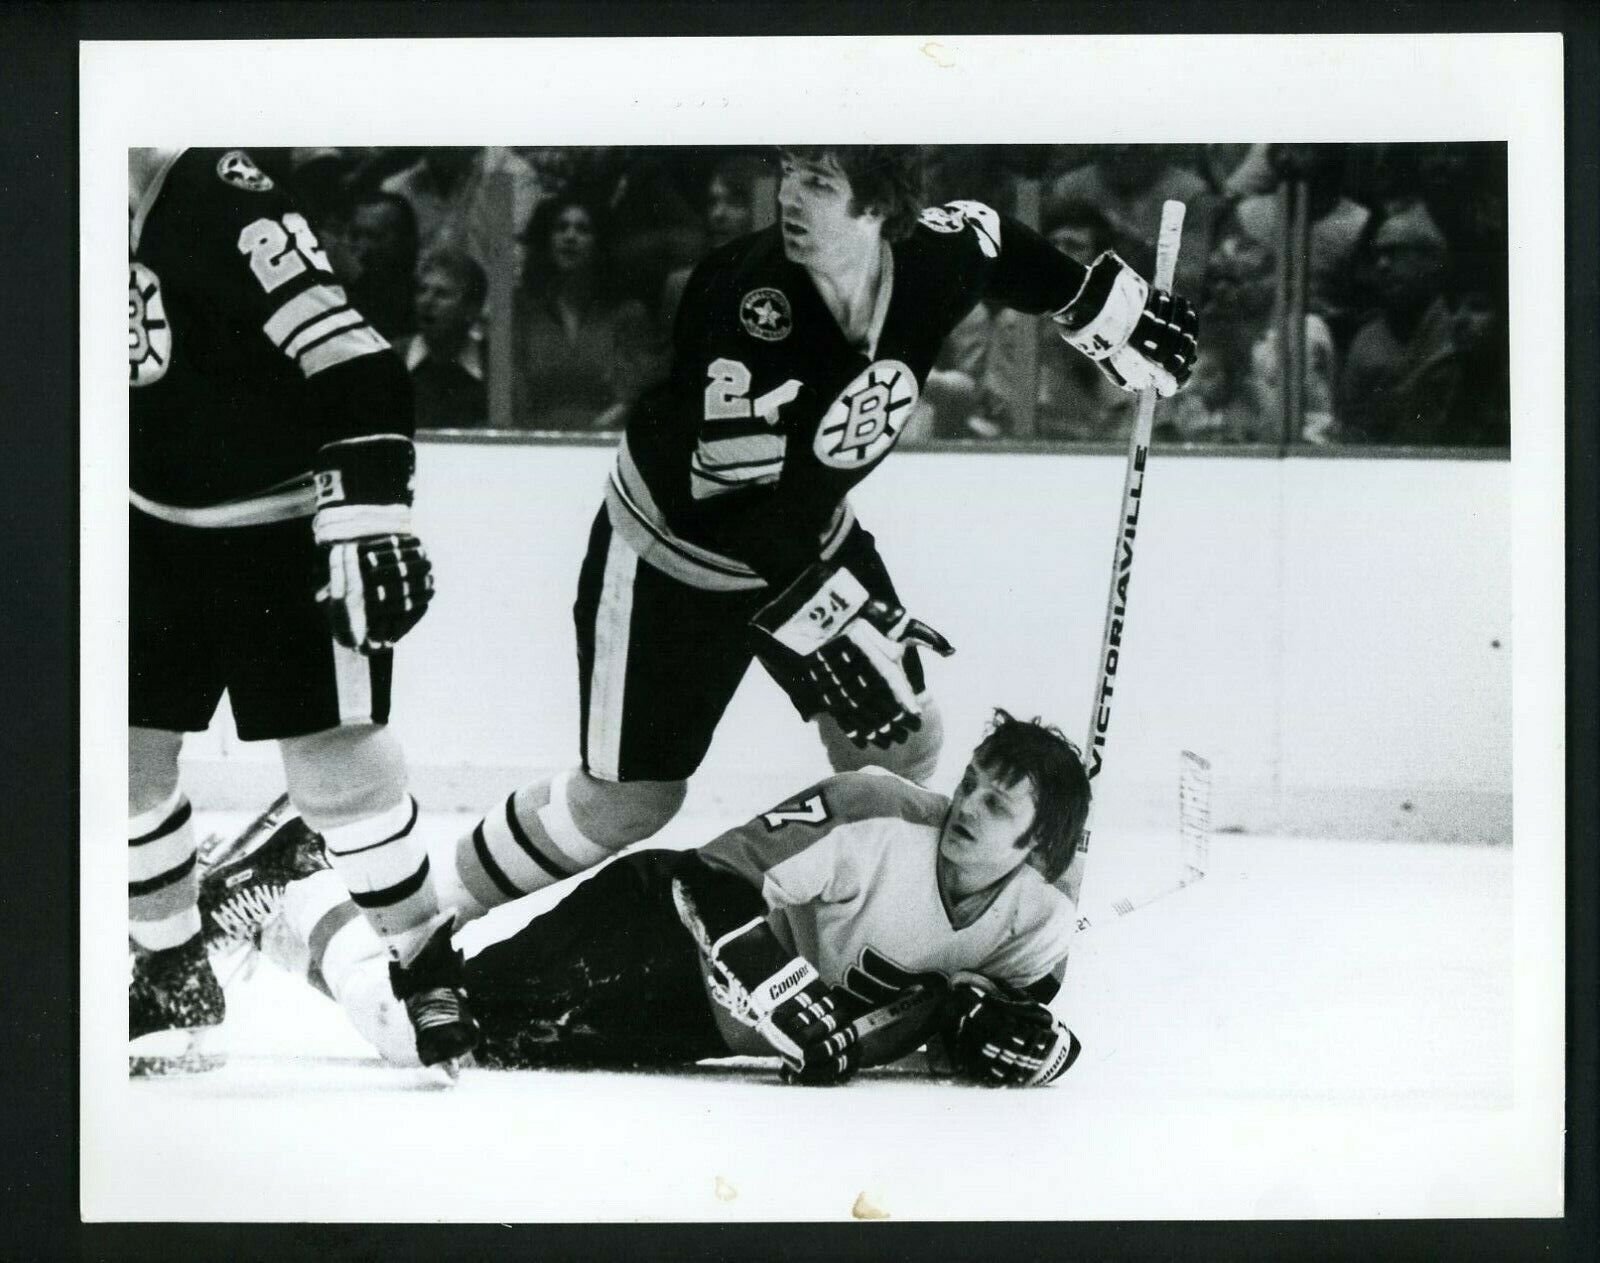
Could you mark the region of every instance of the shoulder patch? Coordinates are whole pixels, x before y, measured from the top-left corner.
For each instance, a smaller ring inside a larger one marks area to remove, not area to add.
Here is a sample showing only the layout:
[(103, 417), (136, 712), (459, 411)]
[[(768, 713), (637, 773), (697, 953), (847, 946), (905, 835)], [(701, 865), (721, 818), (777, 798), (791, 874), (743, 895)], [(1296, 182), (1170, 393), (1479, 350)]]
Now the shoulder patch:
[(957, 200), (938, 207), (927, 207), (919, 218), (919, 223), (937, 232), (956, 233), (969, 226), (973, 229), (983, 253), (990, 258), (998, 257), (1000, 241), (1000, 229), (998, 214), (986, 204), (970, 200)]
[(763, 341), (780, 341), (787, 337), (793, 328), (792, 310), (788, 299), (782, 291), (772, 287), (761, 287), (746, 293), (740, 303), (739, 313), (741, 324), (747, 333)]
[(256, 166), (248, 154), (242, 150), (231, 150), (218, 161), (216, 173), (223, 182), (249, 192), (265, 192), (274, 188), (274, 181)]

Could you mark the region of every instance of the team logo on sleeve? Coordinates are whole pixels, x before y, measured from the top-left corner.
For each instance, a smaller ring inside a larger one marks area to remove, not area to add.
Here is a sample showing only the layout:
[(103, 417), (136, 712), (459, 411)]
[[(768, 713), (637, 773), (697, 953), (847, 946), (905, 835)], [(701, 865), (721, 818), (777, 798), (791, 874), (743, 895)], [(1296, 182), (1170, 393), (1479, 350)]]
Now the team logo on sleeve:
[(764, 287), (748, 292), (741, 301), (739, 312), (741, 323), (748, 334), (761, 340), (776, 342), (787, 337), (793, 326), (792, 312), (788, 298), (779, 289)]
[(882, 360), (871, 365), (844, 389), (828, 409), (814, 437), (814, 453), (823, 464), (836, 469), (856, 469), (885, 453), (896, 442), (919, 396), (917, 380), (909, 367), (898, 360)]
[(164, 377), (171, 359), (172, 335), (166, 316), (158, 277), (142, 263), (132, 262), (129, 271), (128, 311), (129, 323), (129, 384), (135, 387), (150, 385)]
[(969, 226), (973, 229), (983, 253), (990, 258), (998, 258), (1000, 235), (999, 219), (996, 212), (984, 203), (968, 200), (950, 202), (943, 206), (926, 208), (919, 217), (920, 224), (938, 232), (955, 233)]
[(224, 155), (217, 164), (216, 173), (225, 183), (249, 192), (266, 192), (274, 187), (273, 181), (257, 167), (247, 153), (242, 150), (233, 150)]

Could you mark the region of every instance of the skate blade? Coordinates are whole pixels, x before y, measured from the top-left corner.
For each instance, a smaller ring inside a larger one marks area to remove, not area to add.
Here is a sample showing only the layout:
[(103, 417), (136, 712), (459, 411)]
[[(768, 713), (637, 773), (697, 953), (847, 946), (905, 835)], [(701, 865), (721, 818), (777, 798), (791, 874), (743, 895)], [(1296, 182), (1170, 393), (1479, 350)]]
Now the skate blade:
[(176, 1029), (149, 1033), (131, 1042), (129, 1049), (129, 1078), (160, 1077), (204, 1073), (221, 1068), (227, 1061), (226, 1051), (207, 1046), (215, 1027)]

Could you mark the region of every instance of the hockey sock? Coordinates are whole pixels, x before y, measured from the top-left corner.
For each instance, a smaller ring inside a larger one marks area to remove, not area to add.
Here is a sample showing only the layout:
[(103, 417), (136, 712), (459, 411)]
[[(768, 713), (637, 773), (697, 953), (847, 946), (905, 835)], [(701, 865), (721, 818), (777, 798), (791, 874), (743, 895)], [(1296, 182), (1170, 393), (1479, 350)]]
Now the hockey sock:
[(351, 900), (337, 874), (325, 870), (291, 883), (285, 890), (281, 914), (270, 923), (262, 939), (263, 954), (276, 965), (299, 976), (338, 1002), (354, 1026), (389, 1062), (404, 1065), (416, 1065), (415, 1034), (403, 1004), (392, 995), (386, 949), (368, 921)]
[(129, 818), (129, 933), (134, 942), (144, 949), (155, 951), (179, 946), (199, 933), (197, 847), (191, 821), (192, 807), (180, 790), (158, 806)]
[(599, 864), (627, 842), (608, 848), (586, 836), (573, 819), (567, 792), (572, 773), (568, 770), (510, 796), (499, 808), (488, 813), (456, 846), (455, 865), (462, 892), (478, 905), (459, 909), (466, 920), (499, 905), (534, 892)]
[[(413, 835), (418, 813), (416, 801), (407, 795), (394, 808), (357, 821), (318, 829), (324, 841), (327, 857), (350, 892), (350, 897), (382, 939), (392, 956), (404, 964), (422, 947), (439, 920), (439, 905), (424, 846)], [(307, 823), (317, 828), (317, 822), (307, 814)]]

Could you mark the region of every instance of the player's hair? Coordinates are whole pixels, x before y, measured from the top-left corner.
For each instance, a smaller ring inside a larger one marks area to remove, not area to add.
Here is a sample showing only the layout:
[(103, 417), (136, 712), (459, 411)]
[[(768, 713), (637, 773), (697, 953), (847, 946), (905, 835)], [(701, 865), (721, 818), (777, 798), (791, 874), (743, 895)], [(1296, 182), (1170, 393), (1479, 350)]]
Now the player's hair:
[(915, 146), (816, 145), (780, 147), (780, 154), (802, 162), (836, 165), (849, 180), (852, 193), (850, 212), (856, 216), (873, 209), (883, 217), (883, 238), (890, 241), (900, 240), (909, 235), (923, 209), (926, 162), (922, 150)]
[(487, 280), (483, 267), (467, 251), (447, 245), (435, 247), (427, 253), (417, 267), (417, 278), (431, 271), (437, 271), (446, 274), (461, 286), (467, 300), (475, 306), (481, 306), (487, 296)]
[(1018, 720), (1003, 709), (996, 708), (993, 719), (972, 759), (1008, 783), (1026, 778), (1034, 788), (1036, 808), (1032, 824), (1016, 844), (1026, 849), (1047, 880), (1054, 881), (1066, 870), (1086, 824), (1092, 791), (1079, 749), (1061, 731), (1037, 718), (1029, 721)]

